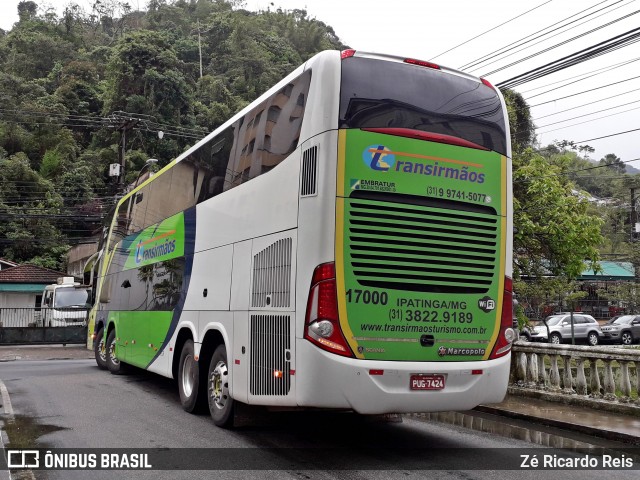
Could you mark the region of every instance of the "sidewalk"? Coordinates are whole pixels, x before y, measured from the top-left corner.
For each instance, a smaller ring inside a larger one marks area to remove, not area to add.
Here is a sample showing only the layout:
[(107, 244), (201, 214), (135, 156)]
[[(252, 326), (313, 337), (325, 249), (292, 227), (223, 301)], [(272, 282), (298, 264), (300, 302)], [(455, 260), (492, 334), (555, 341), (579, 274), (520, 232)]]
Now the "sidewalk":
[(93, 352), (87, 349), (85, 344), (67, 344), (66, 346), (59, 344), (57, 345), (12, 345), (0, 346), (0, 362), (4, 362), (18, 360), (55, 360), (78, 359), (90, 359), (94, 358)]
[(479, 406), (474, 410), (510, 418), (519, 419), (581, 433), (614, 441), (640, 445), (640, 417), (603, 411), (586, 407), (575, 406), (533, 398), (515, 395), (508, 395), (503, 403)]

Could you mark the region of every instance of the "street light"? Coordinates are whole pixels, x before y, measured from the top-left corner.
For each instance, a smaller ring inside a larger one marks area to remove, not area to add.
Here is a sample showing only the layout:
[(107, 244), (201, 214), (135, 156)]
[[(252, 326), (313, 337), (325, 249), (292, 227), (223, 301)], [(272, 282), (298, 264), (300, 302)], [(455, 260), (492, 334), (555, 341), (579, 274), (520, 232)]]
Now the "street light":
[[(145, 169), (151, 168), (150, 167), (150, 166), (155, 164), (159, 161), (158, 160), (154, 158), (149, 158), (151, 159), (147, 159), (145, 163), (141, 168), (139, 172), (132, 188), (136, 188), (138, 186), (138, 182)], [(152, 175), (153, 177), (153, 172), (150, 172), (149, 179)]]

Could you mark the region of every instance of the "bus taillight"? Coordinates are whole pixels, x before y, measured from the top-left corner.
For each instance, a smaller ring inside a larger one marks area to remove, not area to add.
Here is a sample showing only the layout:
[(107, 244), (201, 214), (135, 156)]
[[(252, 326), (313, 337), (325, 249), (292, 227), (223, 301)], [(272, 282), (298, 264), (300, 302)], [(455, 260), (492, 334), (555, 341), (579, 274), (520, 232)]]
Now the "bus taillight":
[(356, 52), (356, 50), (352, 49), (349, 49), (341, 51), (341, 60), (354, 56)]
[(419, 66), (428, 67), (426, 68), (440, 69), (440, 66), (434, 63), (421, 60), (419, 60), (411, 58), (407, 58), (403, 61), (406, 63)]
[(512, 291), (513, 287), (513, 283), (511, 278), (505, 276), (504, 294), (502, 307), (500, 331), (495, 345), (489, 358), (490, 359), (494, 359), (499, 358), (507, 354), (511, 349), (512, 343), (515, 339), (515, 332), (512, 327), (513, 325), (513, 295)]
[(495, 91), (496, 89), (489, 81), (483, 78), (480, 78), (480, 79), (482, 83), (490, 88)]
[(340, 327), (339, 320), (335, 274), (335, 264), (331, 262), (317, 266), (313, 274), (307, 305), (304, 337), (316, 345), (325, 350), (339, 355), (352, 357), (353, 356)]

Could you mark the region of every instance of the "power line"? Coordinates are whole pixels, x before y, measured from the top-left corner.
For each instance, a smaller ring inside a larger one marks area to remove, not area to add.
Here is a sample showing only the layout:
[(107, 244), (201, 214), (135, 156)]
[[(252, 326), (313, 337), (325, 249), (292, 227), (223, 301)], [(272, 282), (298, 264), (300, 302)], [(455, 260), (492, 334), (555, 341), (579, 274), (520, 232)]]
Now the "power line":
[[(631, 130), (620, 132), (590, 139), (582, 140), (574, 142), (577, 143), (584, 143), (598, 140), (624, 134), (633, 132), (638, 131), (640, 131), (640, 128), (636, 128)], [(634, 159), (637, 160), (639, 159)]]
[(620, 2), (621, 0), (613, 4), (591, 13), (549, 32), (543, 34), (519, 45), (516, 44), (532, 36), (545, 31), (573, 17), (589, 10), (610, 0), (605, 0), (589, 7), (577, 13), (563, 19), (555, 23), (519, 39), (507, 45), (482, 56), (458, 68), (461, 70), (475, 66), (491, 58), (491, 55), (495, 54), (499, 55), (510, 50), (509, 47), (515, 46), (514, 49), (536, 39), (549, 34), (558, 29), (563, 28), (584, 18), (586, 18), (602, 10), (604, 10)]
[[(634, 104), (640, 102), (640, 100), (634, 100), (636, 101), (629, 102), (615, 106), (585, 114), (555, 122), (544, 125), (539, 126), (535, 129), (547, 128), (546, 127), (574, 120), (588, 116), (593, 115), (607, 111), (624, 106)], [(623, 112), (616, 112), (619, 113), (625, 113)], [(606, 118), (605, 116), (600, 118)]]
[[(628, 60), (594, 70), (571, 77), (566, 78), (540, 86), (534, 87), (528, 90), (519, 90), (519, 93), (523, 95), (527, 93), (561, 83), (570, 80), (581, 77), (585, 77), (590, 78), (599, 74), (604, 73), (624, 65), (640, 60), (640, 57), (632, 60)], [(562, 86), (556, 88), (562, 88)]]
[(521, 14), (516, 16), (505, 22), (496, 26), (476, 36), (453, 47), (433, 57), (431, 57), (430, 61), (449, 52), (478, 38), (486, 34), (495, 30), (500, 27), (505, 25), (516, 19), (521, 17), (549, 3), (554, 0), (549, 0)]
[(533, 80), (567, 68), (582, 62), (590, 60), (599, 56), (629, 45), (640, 40), (640, 26), (622, 34), (618, 35), (569, 55), (536, 68), (501, 82), (494, 85), (499, 88), (511, 88)]
[(603, 98), (603, 99), (596, 100), (587, 104), (583, 104), (563, 110), (549, 114), (537, 117), (535, 118), (538, 120), (570, 111), (597, 103), (614, 98), (638, 91), (640, 91), (640, 88), (633, 90)]
[[(526, 179), (514, 180), (514, 183), (522, 183), (527, 182), (538, 179), (565, 176), (585, 171), (589, 171), (602, 168), (609, 168), (612, 166), (607, 164), (600, 165), (595, 165), (592, 167), (587, 167), (582, 169), (574, 170), (566, 172), (560, 172), (555, 174), (541, 175), (533, 177)], [(635, 158), (630, 160), (624, 161), (619, 162), (625, 164), (632, 162), (640, 160), (640, 158)], [(575, 142), (578, 143), (583, 143), (581, 142)]]
[(546, 132), (540, 132), (541, 134), (543, 133), (547, 133), (575, 126), (606, 118), (631, 111), (637, 110), (640, 107), (636, 107), (638, 108), (635, 108), (619, 112), (594, 119), (578, 123), (555, 129), (544, 131)]
[[(508, 65), (499, 68), (490, 73), (494, 73), (535, 57), (566, 44), (616, 23), (640, 12), (635, 11), (612, 21), (568, 39), (535, 53)], [(485, 64), (484, 67), (478, 67), (469, 71), (474, 72), (480, 69), (488, 66), (505, 59), (539, 44), (547, 41), (572, 29), (596, 19), (611, 12), (606, 13), (592, 19), (588, 20), (565, 31), (550, 36), (539, 41), (496, 59), (491, 62)], [(548, 32), (529, 41), (505, 51), (496, 56), (509, 52), (534, 40), (545, 36), (552, 32)]]
[[(598, 73), (590, 73), (582, 74), (583, 78), (566, 83), (565, 84), (551, 89), (528, 97), (528, 100), (548, 93), (557, 91), (557, 90), (574, 84), (585, 80), (591, 79), (596, 76), (605, 73), (609, 73), (613, 70), (620, 68), (640, 60), (640, 57), (635, 59), (610, 67), (603, 68), (602, 71), (595, 70)], [(568, 80), (566, 79), (556, 83)]]
[(637, 76), (611, 83), (590, 89), (561, 97), (543, 102), (534, 105), (530, 105), (530, 108), (532, 108), (550, 103), (572, 97), (587, 93), (604, 88), (622, 83), (639, 78), (640, 76)]

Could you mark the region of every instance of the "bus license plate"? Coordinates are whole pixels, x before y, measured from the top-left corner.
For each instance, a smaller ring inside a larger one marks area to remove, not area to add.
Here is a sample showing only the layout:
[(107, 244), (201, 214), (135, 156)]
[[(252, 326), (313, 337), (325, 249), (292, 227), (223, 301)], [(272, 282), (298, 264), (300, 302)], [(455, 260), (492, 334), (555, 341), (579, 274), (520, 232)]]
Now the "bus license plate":
[(445, 385), (445, 379), (444, 375), (433, 374), (435, 375), (411, 375), (410, 380), (410, 386), (411, 390), (437, 390), (444, 389)]

